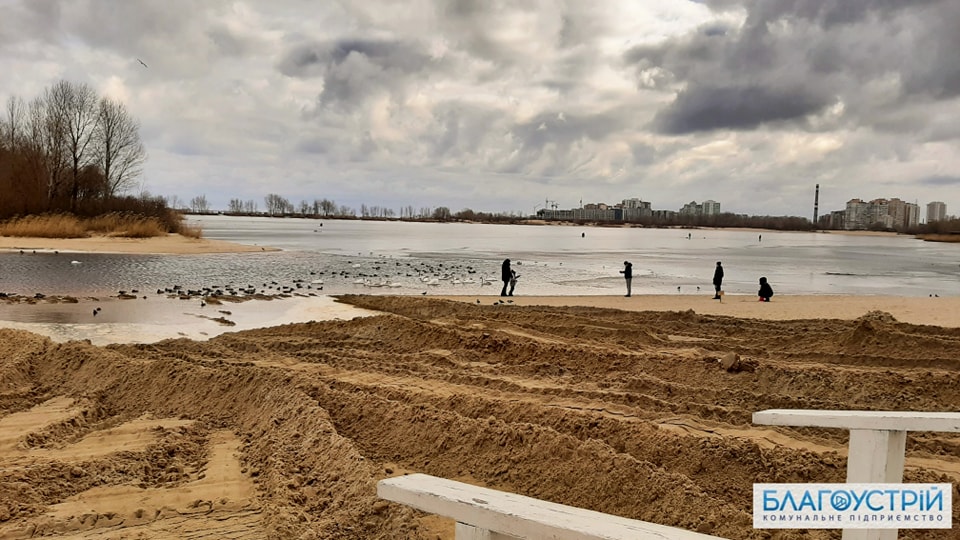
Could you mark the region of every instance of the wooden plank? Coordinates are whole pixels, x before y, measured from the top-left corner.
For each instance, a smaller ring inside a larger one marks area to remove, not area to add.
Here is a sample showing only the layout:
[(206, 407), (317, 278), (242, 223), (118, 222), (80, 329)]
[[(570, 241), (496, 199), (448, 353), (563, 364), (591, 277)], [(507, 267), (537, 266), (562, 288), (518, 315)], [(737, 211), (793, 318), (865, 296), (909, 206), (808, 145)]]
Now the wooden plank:
[(819, 427), (870, 430), (950, 432), (960, 432), (960, 412), (927, 412), (820, 410), (774, 409), (753, 413), (753, 423), (763, 425), (775, 425), (805, 427)]
[(455, 540), (516, 540), (514, 537), (478, 528), (474, 526), (458, 522), (455, 526)]
[(444, 516), (474, 527), (519, 538), (578, 540), (703, 540), (720, 538), (689, 531), (554, 503), (422, 474), (413, 474), (383, 480), (378, 483), (377, 491), (380, 498), (404, 504), (426, 512)]

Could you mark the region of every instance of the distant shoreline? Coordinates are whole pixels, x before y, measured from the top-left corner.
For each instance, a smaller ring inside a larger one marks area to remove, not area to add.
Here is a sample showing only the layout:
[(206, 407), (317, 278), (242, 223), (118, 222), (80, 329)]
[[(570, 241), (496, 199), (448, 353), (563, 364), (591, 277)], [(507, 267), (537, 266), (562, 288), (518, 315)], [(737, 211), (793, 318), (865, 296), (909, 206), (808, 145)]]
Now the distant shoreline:
[(171, 254), (178, 255), (201, 254), (236, 253), (272, 251), (279, 251), (279, 248), (242, 244), (218, 240), (189, 238), (178, 234), (169, 234), (165, 237), (135, 238), (97, 236), (82, 238), (49, 238), (0, 236), (0, 252), (37, 251), (49, 252), (53, 251), (114, 254)]

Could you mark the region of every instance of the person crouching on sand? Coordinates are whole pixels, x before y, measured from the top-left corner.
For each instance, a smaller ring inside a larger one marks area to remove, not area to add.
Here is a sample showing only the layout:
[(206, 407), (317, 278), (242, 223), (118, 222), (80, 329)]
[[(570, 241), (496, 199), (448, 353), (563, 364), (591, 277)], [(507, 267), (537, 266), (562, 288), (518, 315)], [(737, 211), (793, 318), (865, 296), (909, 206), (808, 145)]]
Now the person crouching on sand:
[(771, 286), (768, 282), (766, 277), (760, 277), (759, 281), (760, 287), (759, 292), (758, 290), (759, 301), (768, 302), (770, 301), (770, 299), (774, 294), (773, 290)]
[(632, 268), (632, 264), (626, 260), (624, 263), (624, 269), (619, 272), (624, 275), (627, 293), (625, 297), (631, 297)]

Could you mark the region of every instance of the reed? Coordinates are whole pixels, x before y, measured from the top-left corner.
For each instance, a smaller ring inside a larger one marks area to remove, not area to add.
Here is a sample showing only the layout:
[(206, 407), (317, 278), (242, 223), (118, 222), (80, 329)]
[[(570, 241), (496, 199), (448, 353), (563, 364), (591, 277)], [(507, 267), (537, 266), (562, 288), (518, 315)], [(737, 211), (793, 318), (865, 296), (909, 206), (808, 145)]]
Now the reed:
[(75, 216), (68, 214), (43, 214), (26, 216), (21, 218), (14, 218), (0, 223), (0, 235), (4, 236), (23, 237), (59, 238), (79, 238), (88, 236), (86, 229)]
[(916, 237), (925, 241), (937, 242), (956, 243), (960, 243), (960, 234), (937, 234), (920, 234)]
[(185, 223), (181, 222), (177, 228), (176, 232), (182, 236), (191, 238), (198, 239), (202, 238), (202, 228), (198, 226), (192, 225), (186, 225)]
[(181, 219), (165, 219), (127, 212), (111, 212), (82, 220), (70, 214), (54, 214), (34, 215), (11, 219), (0, 223), (0, 236), (55, 238), (81, 238), (95, 235), (131, 238), (145, 238), (163, 236), (173, 232), (192, 238), (202, 238), (202, 231), (199, 227), (185, 225)]

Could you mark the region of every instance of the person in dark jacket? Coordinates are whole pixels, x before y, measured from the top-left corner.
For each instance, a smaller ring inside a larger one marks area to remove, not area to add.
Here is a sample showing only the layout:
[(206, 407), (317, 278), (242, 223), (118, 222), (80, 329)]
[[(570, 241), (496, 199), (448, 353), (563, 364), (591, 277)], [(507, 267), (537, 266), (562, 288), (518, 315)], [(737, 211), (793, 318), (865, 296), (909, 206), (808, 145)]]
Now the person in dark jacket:
[(624, 261), (624, 269), (619, 272), (624, 275), (626, 285), (626, 289), (627, 293), (625, 297), (631, 297), (632, 268), (632, 264), (628, 261)]
[(507, 289), (512, 278), (511, 264), (510, 259), (505, 259), (502, 264), (501, 275), (501, 279), (503, 283), (503, 287), (500, 296), (507, 296)]
[(721, 299), (720, 293), (722, 285), (722, 281), (724, 276), (724, 272), (720, 261), (717, 261), (716, 268), (713, 277), (713, 284), (715, 288), (715, 295), (712, 299)]
[(758, 294), (760, 301), (769, 302), (774, 293), (772, 288), (768, 282), (766, 277), (760, 277), (759, 281), (760, 287)]

